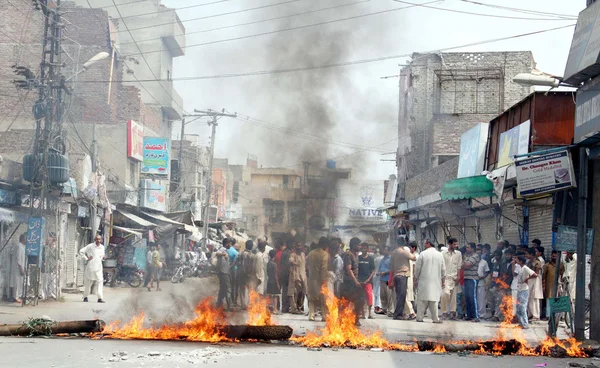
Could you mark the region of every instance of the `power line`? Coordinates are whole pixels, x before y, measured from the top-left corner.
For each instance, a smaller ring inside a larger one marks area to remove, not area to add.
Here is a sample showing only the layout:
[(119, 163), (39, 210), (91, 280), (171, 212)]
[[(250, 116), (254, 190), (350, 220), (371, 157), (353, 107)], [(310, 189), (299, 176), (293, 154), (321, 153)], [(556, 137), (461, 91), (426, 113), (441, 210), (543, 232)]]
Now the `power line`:
[[(183, 33), (176, 36), (188, 36), (194, 34), (204, 33), (227, 29), (251, 25), (289, 18), (309, 14), (330, 10), (351, 6), (363, 3), (369, 2), (372, 0), (362, 0), (356, 2), (334, 6), (313, 10), (281, 16), (260, 20), (226, 26), (203, 30)], [(140, 40), (137, 42), (144, 42), (158, 40), (162, 40), (162, 37)], [(121, 46), (133, 43), (134, 42), (125, 42), (120, 44)]]
[[(269, 4), (252, 8), (245, 9), (223, 13), (206, 16), (195, 18), (188, 19), (184, 20), (180, 20), (181, 23), (186, 23), (188, 22), (200, 20), (212, 18), (224, 16), (246, 12), (256, 10), (282, 5), (299, 1), (305, 1), (303, 0), (289, 0), (278, 3)], [(134, 31), (151, 28), (180, 23), (176, 21), (174, 22), (170, 22), (139, 27), (137, 28), (132, 28), (128, 31)], [(122, 32), (118, 30), (112, 33)]]
[(571, 20), (577, 20), (577, 16), (575, 15), (561, 14), (559, 13), (543, 12), (535, 10), (523, 9), (503, 6), (499, 5), (484, 3), (479, 2), (470, 0), (458, 0), (463, 2), (481, 6), (488, 7), (516, 12), (535, 15), (549, 16), (560, 17)]
[[(366, 17), (388, 13), (415, 7), (416, 5), (390, 9), (348, 17), (310, 24), (271, 31), (225, 39), (196, 44), (188, 45), (183, 46), (185, 49), (216, 44), (226, 42), (241, 40), (284, 32), (302, 29), (312, 28), (313, 27), (345, 21), (358, 19)], [(161, 52), (163, 50), (151, 50), (153, 51), (140, 52), (140, 54), (132, 54), (126, 55), (126, 57), (144, 54), (149, 54)], [(441, 0), (433, 0), (424, 4), (430, 4), (439, 2)]]
[(559, 21), (572, 20), (570, 19), (545, 18), (537, 18), (521, 17), (507, 16), (488, 14), (471, 12), (437, 7), (426, 5), (426, 3), (422, 4), (417, 4), (401, 0), (393, 0), (396, 2), (409, 5), (438, 10), (456, 13), (479, 16), (496, 18), (507, 19), (523, 20), (544, 21)]
[(131, 15), (120, 18), (122, 19), (127, 18), (142, 17), (140, 16), (154, 15), (159, 14), (163, 12), (176, 11), (206, 6), (225, 2), (232, 1), (233, 0), (217, 0), (219, 1), (214, 1), (212, 2), (193, 5), (181, 7), (179, 8), (166, 8), (165, 7), (163, 11), (158, 11), (147, 13)]
[[(268, 75), (307, 71), (336, 68), (383, 61), (408, 57), (412, 56), (413, 52), (410, 53), (385, 56), (373, 58), (348, 61), (336, 63), (323, 64), (319, 65), (278, 69), (255, 71), (251, 72), (235, 73), (220, 74), (188, 77), (172, 78), (173, 81), (186, 81), (233, 78), (240, 77)], [(463, 48), (503, 41), (535, 35), (550, 32), (575, 26), (574, 23), (569, 25), (525, 33), (504, 37), (469, 43), (450, 47), (418, 52), (419, 53), (438, 53)], [(124, 82), (120, 80), (106, 81), (108, 80), (92, 80), (88, 81), (82, 81), (79, 83), (95, 83)], [(138, 82), (155, 82), (160, 80), (151, 79), (153, 80), (138, 80)]]

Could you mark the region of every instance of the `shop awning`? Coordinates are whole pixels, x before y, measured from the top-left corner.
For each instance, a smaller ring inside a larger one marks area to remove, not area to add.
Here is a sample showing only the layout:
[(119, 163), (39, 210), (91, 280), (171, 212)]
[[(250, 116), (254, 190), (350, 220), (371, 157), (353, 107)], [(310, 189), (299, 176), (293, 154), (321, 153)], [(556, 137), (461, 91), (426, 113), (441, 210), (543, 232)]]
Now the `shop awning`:
[(143, 234), (135, 229), (133, 229), (117, 226), (113, 225), (113, 228), (120, 231), (128, 233), (140, 238), (144, 235)]
[(116, 211), (128, 219), (138, 224), (142, 227), (147, 228), (153, 228), (157, 227), (157, 225), (142, 218), (127, 211), (123, 209), (119, 209)]
[(442, 200), (450, 200), (467, 199), (493, 196), (493, 183), (484, 175), (480, 176), (476, 176), (456, 179), (446, 182), (440, 193)]
[(189, 232), (192, 233), (197, 231), (195, 227), (176, 221), (169, 218), (165, 216), (160, 214), (155, 214), (141, 211), (144, 215), (156, 220), (160, 222), (166, 223), (177, 226), (184, 229)]

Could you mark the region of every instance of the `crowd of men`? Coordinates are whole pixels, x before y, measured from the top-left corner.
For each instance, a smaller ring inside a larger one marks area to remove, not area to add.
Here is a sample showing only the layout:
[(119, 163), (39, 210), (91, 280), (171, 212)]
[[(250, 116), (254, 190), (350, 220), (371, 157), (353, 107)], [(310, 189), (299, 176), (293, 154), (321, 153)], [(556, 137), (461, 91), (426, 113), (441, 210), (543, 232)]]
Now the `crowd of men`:
[[(219, 279), (217, 306), (246, 308), (250, 291), (269, 296), (274, 313), (306, 314), (312, 322), (320, 314), (324, 320), (327, 314), (325, 293), (330, 293), (353, 304), (357, 326), (363, 318), (373, 319), (376, 313), (397, 320), (415, 320), (422, 323), (426, 314), (437, 324), (446, 319), (478, 322), (484, 318), (496, 321), (505, 320), (501, 306), (504, 296), (511, 296), (516, 320), (523, 328), (528, 328), (529, 321), (546, 318), (547, 302), (553, 295), (557, 253), (553, 252), (549, 262), (544, 257), (544, 249), (536, 238), (531, 247), (513, 245), (501, 240), (493, 252), (489, 244), (468, 243), (459, 249), (457, 238), (449, 238), (446, 245), (438, 245), (437, 249), (430, 240), (425, 240), (421, 253), (417, 243), (411, 242), (408, 246), (380, 247), (371, 252), (369, 245), (356, 238), (351, 239), (347, 247), (337, 238), (322, 238), (309, 246), (278, 238), (272, 248), (263, 237), (256, 244), (250, 239), (243, 248), (235, 244), (235, 239), (226, 238), (221, 248), (214, 253)], [(569, 252), (559, 271), (573, 300), (576, 258)]]

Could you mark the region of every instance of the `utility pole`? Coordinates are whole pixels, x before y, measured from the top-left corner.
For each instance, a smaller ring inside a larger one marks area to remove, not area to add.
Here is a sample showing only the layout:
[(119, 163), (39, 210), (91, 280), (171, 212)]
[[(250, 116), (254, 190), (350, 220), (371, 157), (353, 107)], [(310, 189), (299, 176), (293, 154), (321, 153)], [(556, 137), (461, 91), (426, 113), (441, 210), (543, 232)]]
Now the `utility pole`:
[(216, 132), (216, 128), (218, 125), (218, 118), (223, 117), (228, 117), (237, 118), (237, 113), (233, 114), (224, 113), (224, 110), (220, 113), (209, 109), (205, 111), (199, 110), (194, 110), (194, 112), (211, 117), (211, 121), (208, 123), (211, 127), (211, 146), (209, 160), (209, 164), (207, 181), (206, 188), (207, 186), (206, 200), (203, 218), (203, 237), (205, 240), (204, 246), (208, 247), (208, 228), (210, 208), (210, 203), (212, 187), (212, 173), (213, 167)]
[(578, 191), (579, 195), (578, 208), (577, 254), (576, 276), (575, 315), (575, 338), (579, 341), (583, 341), (585, 337), (585, 280), (587, 233), (587, 207), (588, 185), (588, 169), (589, 163), (588, 148), (582, 146), (579, 150), (580, 161), (579, 166), (579, 186)]
[(304, 239), (305, 244), (308, 240), (308, 226), (309, 216), (308, 212), (309, 206), (309, 193), (308, 182), (310, 162), (305, 160), (303, 163), (304, 172), (304, 176), (303, 178), (304, 184), (303, 188), (305, 196), (305, 204)]

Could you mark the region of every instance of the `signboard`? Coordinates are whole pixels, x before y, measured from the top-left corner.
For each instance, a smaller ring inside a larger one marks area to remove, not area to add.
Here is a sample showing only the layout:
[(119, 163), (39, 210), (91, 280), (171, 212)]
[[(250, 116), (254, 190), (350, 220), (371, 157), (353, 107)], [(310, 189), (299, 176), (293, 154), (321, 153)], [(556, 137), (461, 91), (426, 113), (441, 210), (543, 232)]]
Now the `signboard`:
[(529, 152), (529, 142), (531, 127), (531, 123), (529, 119), (523, 123), (501, 134), (500, 137), (497, 168), (509, 165), (514, 162), (514, 156), (527, 153)]
[(169, 165), (169, 139), (167, 138), (145, 137), (143, 141), (143, 159), (141, 172), (148, 174), (168, 175)]
[(564, 81), (570, 84), (578, 84), (600, 73), (600, 69), (598, 64), (600, 53), (600, 1), (583, 10), (579, 15), (573, 37), (564, 75)]
[(43, 245), (45, 237), (45, 230), (46, 222), (45, 218), (36, 218), (32, 217), (29, 220), (26, 243), (26, 256), (42, 256), (43, 252)]
[(131, 120), (127, 121), (127, 156), (132, 159), (139, 161), (143, 161), (143, 149), (144, 139), (143, 126)]
[(596, 77), (582, 87), (577, 91), (576, 104), (576, 110), (574, 134), (574, 142), (579, 143), (583, 142), (597, 134), (600, 130), (600, 77)]
[(480, 175), (484, 169), (487, 142), (489, 130), (489, 123), (481, 123), (462, 134), (460, 142), (460, 153), (457, 178), (462, 178)]
[(166, 198), (167, 180), (161, 180), (141, 179), (140, 182), (140, 207), (146, 208), (158, 211), (164, 212), (166, 209)]
[(522, 160), (515, 162), (516, 173), (519, 195), (523, 197), (542, 194), (570, 188), (575, 186), (575, 180), (570, 154), (566, 150), (560, 152)]
[[(576, 253), (577, 249), (577, 227), (559, 225), (557, 229), (556, 236), (555, 250), (559, 251), (570, 252)], [(593, 238), (594, 234), (593, 229), (587, 229), (586, 240), (586, 254), (591, 255), (593, 243)]]
[(16, 205), (17, 203), (17, 193), (13, 191), (3, 190), (5, 189), (0, 189), (0, 205)]
[(344, 180), (339, 183), (339, 190), (336, 203), (337, 205), (337, 225), (355, 225), (359, 226), (364, 225), (383, 224), (387, 223), (388, 217), (387, 212), (383, 209), (384, 203), (384, 198), (385, 180)]

